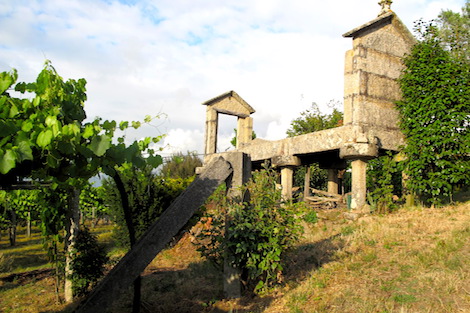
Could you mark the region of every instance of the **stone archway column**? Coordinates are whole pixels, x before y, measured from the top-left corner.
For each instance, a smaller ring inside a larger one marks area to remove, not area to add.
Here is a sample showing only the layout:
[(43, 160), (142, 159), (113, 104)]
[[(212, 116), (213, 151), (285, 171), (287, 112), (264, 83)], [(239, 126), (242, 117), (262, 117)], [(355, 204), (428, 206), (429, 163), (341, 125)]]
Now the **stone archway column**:
[(218, 112), (211, 107), (208, 106), (206, 110), (206, 118), (205, 141), (205, 154), (206, 156), (211, 154), (216, 153), (217, 145), (218, 118)]

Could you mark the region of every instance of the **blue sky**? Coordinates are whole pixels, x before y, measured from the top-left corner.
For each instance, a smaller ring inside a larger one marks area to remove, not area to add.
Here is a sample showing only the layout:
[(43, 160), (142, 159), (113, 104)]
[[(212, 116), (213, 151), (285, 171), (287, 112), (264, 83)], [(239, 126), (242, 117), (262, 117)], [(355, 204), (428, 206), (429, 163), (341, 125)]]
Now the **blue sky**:
[[(315, 101), (326, 112), (328, 100), (342, 100), (344, 53), (351, 48), (351, 38), (342, 38), (342, 34), (376, 17), (380, 10), (377, 0), (236, 0), (66, 0), (0, 0), (0, 72), (16, 68), (22, 81), (33, 81), (47, 58), (64, 78), (83, 78), (87, 79), (88, 99), (86, 109), (88, 116), (119, 120), (142, 120), (145, 115), (165, 114), (161, 119), (154, 122), (154, 127), (146, 127), (128, 137), (168, 134), (163, 143), (166, 154), (175, 151), (202, 151), (205, 116), (205, 108), (200, 103), (233, 89), (255, 109), (254, 128), (259, 138), (282, 139), (290, 122)], [(418, 18), (433, 19), (443, 9), (460, 10), (466, 0), (395, 0), (391, 7), (410, 29)], [(219, 131), (220, 151), (226, 150), (236, 124), (235, 117), (222, 117)]]

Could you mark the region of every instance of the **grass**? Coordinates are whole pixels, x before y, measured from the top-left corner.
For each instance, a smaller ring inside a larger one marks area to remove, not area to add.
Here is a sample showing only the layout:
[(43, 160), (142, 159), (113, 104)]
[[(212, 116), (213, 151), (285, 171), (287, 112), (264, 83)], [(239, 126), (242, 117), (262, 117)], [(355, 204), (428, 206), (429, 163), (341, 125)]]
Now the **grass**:
[[(346, 220), (341, 213), (332, 211), (318, 212), (318, 222), (312, 226), (306, 225), (305, 238), (287, 254), (283, 285), (262, 296), (246, 294), (243, 298), (234, 300), (223, 300), (222, 277), (219, 271), (201, 257), (190, 242), (191, 238), (187, 234), (176, 244), (162, 252), (147, 268), (143, 274), (143, 312), (264, 312), (268, 313), (335, 312), (470, 312), (470, 219), (470, 202), (463, 204), (433, 209), (421, 208), (401, 209), (392, 214), (380, 216), (374, 215), (362, 217), (355, 221)], [(64, 305), (58, 305), (53, 295), (53, 282), (49, 276), (31, 281), (0, 283), (0, 312), (58, 312), (64, 309)], [(0, 253), (21, 260), (23, 254), (34, 255), (39, 243), (36, 237), (12, 250), (2, 241)], [(99, 229), (99, 240), (107, 245), (109, 251), (116, 255), (122, 255), (124, 251), (114, 249), (109, 229)], [(129, 312), (131, 295), (127, 293), (121, 296), (110, 312)], [(12, 272), (30, 268), (25, 260), (21, 266), (12, 268)], [(32, 257), (32, 268), (47, 265)]]

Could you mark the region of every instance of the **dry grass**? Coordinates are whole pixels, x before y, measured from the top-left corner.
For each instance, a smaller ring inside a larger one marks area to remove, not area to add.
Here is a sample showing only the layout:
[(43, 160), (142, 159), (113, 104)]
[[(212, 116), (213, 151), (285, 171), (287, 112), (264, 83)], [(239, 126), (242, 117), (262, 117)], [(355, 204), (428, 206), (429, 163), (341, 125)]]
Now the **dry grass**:
[(302, 281), (292, 288), (286, 287), (284, 296), (263, 312), (470, 312), (470, 269), (467, 265), (470, 261), (470, 204), (450, 207), (443, 209), (426, 209), (402, 210), (392, 215), (364, 217), (353, 223), (339, 220), (332, 224), (324, 222), (324, 230), (313, 234), (308, 240), (314, 243), (330, 238), (338, 249), (333, 253), (332, 261), (310, 271)]
[[(248, 294), (237, 300), (223, 300), (221, 274), (197, 253), (188, 236), (184, 236), (175, 246), (162, 252), (149, 266), (143, 274), (143, 312), (287, 312), (291, 313), (308, 312), (470, 312), (470, 219), (470, 202), (464, 204), (438, 209), (415, 208), (401, 210), (389, 215), (379, 216), (375, 215), (363, 217), (355, 221), (346, 220), (341, 211), (320, 211), (320, 221), (312, 227), (307, 227), (304, 238), (286, 257), (287, 263), (283, 286), (276, 288), (266, 295), (257, 297)], [(59, 312), (63, 307), (55, 304), (52, 281), (45, 278), (24, 284), (3, 283), (0, 287), (0, 311), (11, 312)], [(130, 293), (121, 297), (110, 312), (130, 312)], [(104, 231), (99, 237), (111, 247), (110, 235)], [(13, 298), (7, 307), (5, 299)], [(33, 299), (45, 299), (36, 304)]]

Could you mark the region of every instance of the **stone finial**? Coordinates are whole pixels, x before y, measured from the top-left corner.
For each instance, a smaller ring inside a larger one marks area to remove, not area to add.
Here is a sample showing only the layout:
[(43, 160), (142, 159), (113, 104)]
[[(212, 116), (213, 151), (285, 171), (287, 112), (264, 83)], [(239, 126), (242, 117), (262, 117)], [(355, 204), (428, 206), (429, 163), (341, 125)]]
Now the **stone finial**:
[(377, 4), (381, 5), (381, 10), (379, 14), (379, 16), (380, 16), (387, 13), (391, 11), (391, 8), (392, 0), (382, 0)]

